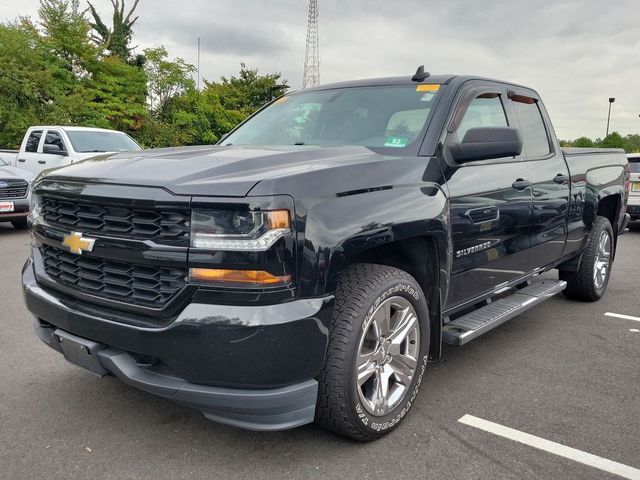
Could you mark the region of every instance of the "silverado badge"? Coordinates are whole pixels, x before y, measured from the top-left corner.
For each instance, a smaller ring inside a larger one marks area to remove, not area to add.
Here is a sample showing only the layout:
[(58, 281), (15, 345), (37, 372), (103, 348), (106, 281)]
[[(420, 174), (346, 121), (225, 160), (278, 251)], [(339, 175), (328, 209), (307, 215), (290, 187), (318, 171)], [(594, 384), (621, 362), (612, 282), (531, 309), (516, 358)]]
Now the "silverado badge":
[(95, 239), (90, 239), (84, 238), (80, 232), (73, 232), (66, 236), (65, 236), (62, 244), (67, 247), (68, 247), (71, 252), (80, 255), (86, 251), (91, 252), (95, 243)]

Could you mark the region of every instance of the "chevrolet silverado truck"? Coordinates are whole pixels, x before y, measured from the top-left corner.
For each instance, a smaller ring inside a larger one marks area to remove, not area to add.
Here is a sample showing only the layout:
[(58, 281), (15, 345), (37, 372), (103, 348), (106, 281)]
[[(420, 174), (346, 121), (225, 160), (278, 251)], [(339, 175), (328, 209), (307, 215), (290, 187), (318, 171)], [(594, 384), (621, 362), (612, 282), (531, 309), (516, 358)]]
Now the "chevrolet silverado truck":
[[(623, 150), (561, 149), (541, 99), (534, 90), (510, 83), (467, 76), (432, 76), (421, 69), (413, 76), (346, 82), (286, 94), (250, 117), (216, 145), (142, 151), (86, 160), (38, 177), (33, 190), (31, 215), (32, 251), (22, 273), (25, 298), (40, 339), (70, 361), (100, 376), (111, 374), (130, 385), (201, 411), (207, 418), (246, 429), (281, 430), (313, 422), (336, 433), (362, 441), (373, 440), (396, 428), (414, 405), (421, 384), (428, 383), (428, 361), (440, 359), (443, 343), (463, 345), (559, 292), (575, 300), (597, 301), (607, 289), (618, 236), (625, 226), (630, 169)], [(541, 273), (557, 269), (559, 278)]]

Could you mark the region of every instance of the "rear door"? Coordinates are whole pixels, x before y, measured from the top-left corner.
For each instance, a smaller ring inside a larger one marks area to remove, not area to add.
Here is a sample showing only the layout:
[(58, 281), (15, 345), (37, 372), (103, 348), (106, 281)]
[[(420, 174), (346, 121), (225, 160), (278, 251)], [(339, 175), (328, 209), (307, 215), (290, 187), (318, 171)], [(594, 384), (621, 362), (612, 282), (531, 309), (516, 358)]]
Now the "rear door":
[(43, 136), (44, 130), (40, 129), (28, 131), (25, 139), (17, 156), (16, 166), (23, 168), (35, 173), (39, 172), (41, 169), (41, 165), (37, 162), (40, 158), (41, 146), (44, 140)]
[(533, 270), (550, 264), (561, 258), (567, 238), (567, 220), (570, 190), (570, 180), (568, 167), (558, 143), (543, 105), (536, 93), (530, 90), (510, 88), (508, 94), (508, 105), (512, 110), (523, 141), (523, 158), (528, 168), (523, 178), (531, 183), (532, 203), (532, 213), (530, 235), (530, 262), (528, 270)]
[[(450, 211), (453, 251), (451, 284), (445, 306), (450, 309), (493, 291), (503, 285), (525, 275), (529, 264), (528, 254), (530, 221), (532, 204), (530, 186), (521, 187), (514, 182), (527, 177), (528, 167), (522, 159), (510, 157), (458, 164), (452, 159), (444, 157), (445, 173), (450, 199)], [(471, 85), (463, 90), (450, 123), (445, 143), (459, 141), (470, 128), (513, 126), (505, 108), (507, 100), (507, 89), (498, 84), (488, 85)], [(443, 155), (448, 155), (448, 148), (443, 148)]]

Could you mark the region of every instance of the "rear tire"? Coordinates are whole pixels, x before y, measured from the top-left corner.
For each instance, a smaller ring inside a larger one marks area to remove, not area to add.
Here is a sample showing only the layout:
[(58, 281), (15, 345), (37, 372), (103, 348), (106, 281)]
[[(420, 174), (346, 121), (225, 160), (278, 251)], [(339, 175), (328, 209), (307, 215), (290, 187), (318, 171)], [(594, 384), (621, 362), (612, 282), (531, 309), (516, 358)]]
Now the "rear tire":
[(613, 230), (608, 219), (598, 215), (594, 222), (578, 272), (560, 271), (559, 278), (567, 282), (567, 287), (564, 291), (565, 296), (572, 299), (587, 301), (595, 301), (601, 298), (606, 290), (610, 276), (614, 251), (614, 241)]
[(335, 433), (360, 441), (370, 441), (381, 437), (395, 428), (407, 414), (417, 395), (427, 363), (429, 346), (429, 319), (426, 299), (419, 285), (411, 275), (397, 268), (372, 264), (357, 264), (347, 268), (341, 275), (337, 288), (325, 364), (319, 378), (319, 389), (315, 420), (318, 425)]
[(17, 229), (22, 230), (27, 229), (28, 224), (27, 222), (27, 218), (20, 218), (22, 219), (12, 220), (11, 222), (14, 228)]

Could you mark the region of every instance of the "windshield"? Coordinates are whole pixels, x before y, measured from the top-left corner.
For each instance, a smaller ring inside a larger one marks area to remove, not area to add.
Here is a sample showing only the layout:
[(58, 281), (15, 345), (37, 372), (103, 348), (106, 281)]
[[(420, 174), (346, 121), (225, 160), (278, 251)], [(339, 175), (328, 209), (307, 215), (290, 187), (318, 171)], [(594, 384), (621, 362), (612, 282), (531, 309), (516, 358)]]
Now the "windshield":
[(420, 136), (439, 90), (439, 85), (413, 85), (345, 88), (295, 93), (282, 97), (250, 119), (233, 132), (222, 143), (226, 145), (264, 145), (268, 146), (307, 145), (327, 146), (334, 145), (348, 145), (386, 148), (400, 150), (413, 144)]
[(633, 156), (635, 157), (628, 158), (631, 173), (640, 173), (640, 156)]
[(133, 139), (126, 134), (121, 132), (85, 131), (79, 131), (67, 130), (67, 134), (74, 149), (77, 153), (100, 152), (114, 152), (121, 151), (140, 150), (141, 148)]

